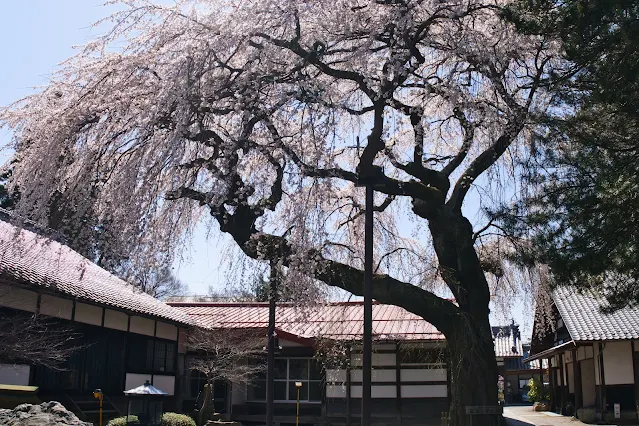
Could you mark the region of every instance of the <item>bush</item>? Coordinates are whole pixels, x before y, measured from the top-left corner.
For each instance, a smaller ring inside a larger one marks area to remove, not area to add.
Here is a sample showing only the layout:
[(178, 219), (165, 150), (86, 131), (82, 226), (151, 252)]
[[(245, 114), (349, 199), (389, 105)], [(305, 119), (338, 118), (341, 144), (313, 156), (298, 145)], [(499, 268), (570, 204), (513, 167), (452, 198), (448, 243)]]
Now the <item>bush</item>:
[(548, 388), (544, 386), (542, 382), (534, 378), (531, 378), (528, 383), (529, 388), (528, 395), (530, 402), (534, 403), (544, 401), (548, 401), (550, 397), (550, 393)]
[[(162, 426), (196, 426), (195, 421), (190, 417), (186, 415), (171, 412), (163, 413), (162, 422)], [(113, 419), (107, 423), (107, 426), (127, 426), (127, 416), (124, 416)], [(129, 416), (129, 425), (132, 421), (133, 424), (139, 424), (138, 418), (135, 416)]]
[(186, 415), (169, 412), (163, 414), (162, 421), (162, 426), (196, 426), (196, 422), (190, 417)]
[[(107, 423), (107, 426), (125, 426), (128, 424), (139, 424), (139, 422), (137, 416), (123, 416), (123, 417), (114, 418)], [(127, 423), (127, 417), (129, 418), (129, 423)]]

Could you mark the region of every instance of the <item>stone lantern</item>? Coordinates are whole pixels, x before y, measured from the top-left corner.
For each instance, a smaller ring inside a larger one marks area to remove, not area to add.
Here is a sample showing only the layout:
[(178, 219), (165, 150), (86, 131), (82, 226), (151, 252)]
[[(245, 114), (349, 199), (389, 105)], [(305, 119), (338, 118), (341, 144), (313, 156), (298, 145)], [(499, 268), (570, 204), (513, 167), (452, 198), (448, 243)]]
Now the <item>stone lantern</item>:
[(130, 416), (136, 416), (139, 422), (138, 424), (142, 426), (161, 426), (163, 411), (163, 398), (167, 393), (153, 386), (147, 380), (145, 384), (124, 392), (129, 398), (127, 418), (127, 424), (134, 424), (133, 420)]

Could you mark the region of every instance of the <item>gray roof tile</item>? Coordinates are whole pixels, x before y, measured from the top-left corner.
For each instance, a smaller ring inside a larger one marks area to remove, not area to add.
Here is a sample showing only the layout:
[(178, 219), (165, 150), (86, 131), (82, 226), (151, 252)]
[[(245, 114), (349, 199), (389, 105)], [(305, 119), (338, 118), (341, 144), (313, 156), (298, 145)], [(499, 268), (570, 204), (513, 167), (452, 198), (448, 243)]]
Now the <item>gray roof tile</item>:
[(575, 341), (639, 339), (639, 308), (625, 308), (611, 314), (603, 314), (600, 309), (606, 302), (590, 291), (579, 292), (569, 287), (559, 287), (553, 291), (552, 297), (558, 310), (571, 337)]

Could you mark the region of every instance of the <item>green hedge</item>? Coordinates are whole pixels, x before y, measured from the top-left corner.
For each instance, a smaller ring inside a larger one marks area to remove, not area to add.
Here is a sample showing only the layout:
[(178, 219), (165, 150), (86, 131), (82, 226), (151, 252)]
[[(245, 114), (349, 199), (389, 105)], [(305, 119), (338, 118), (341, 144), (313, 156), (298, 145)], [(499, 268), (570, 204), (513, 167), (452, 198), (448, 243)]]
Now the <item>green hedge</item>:
[(175, 413), (167, 412), (169, 413), (164, 413), (162, 420), (162, 426), (196, 426), (196, 422), (190, 417), (186, 415)]
[[(190, 417), (186, 415), (175, 413), (168, 412), (163, 414), (162, 421), (162, 426), (196, 426), (195, 421)], [(113, 419), (107, 423), (107, 426), (127, 426), (127, 416), (117, 418)], [(135, 416), (130, 416), (129, 424), (138, 424), (138, 418)]]
[[(127, 416), (124, 416), (122, 417), (114, 418), (107, 423), (107, 426), (126, 426), (127, 424)], [(139, 422), (137, 416), (128, 416), (130, 419), (130, 423), (128, 424), (139, 424)]]

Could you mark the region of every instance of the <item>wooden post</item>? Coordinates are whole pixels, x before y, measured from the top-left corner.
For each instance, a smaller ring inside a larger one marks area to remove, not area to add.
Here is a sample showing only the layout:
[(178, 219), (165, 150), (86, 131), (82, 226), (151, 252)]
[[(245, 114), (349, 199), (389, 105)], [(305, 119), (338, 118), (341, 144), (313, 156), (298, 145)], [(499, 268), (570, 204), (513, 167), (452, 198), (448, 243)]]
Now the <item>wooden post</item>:
[(634, 381), (635, 403), (636, 413), (639, 418), (639, 374), (637, 362), (637, 358), (635, 350), (635, 343), (634, 339), (631, 343), (632, 358), (633, 362)]
[[(548, 359), (549, 382), (550, 390), (550, 407), (551, 411), (555, 411), (556, 407), (556, 398), (557, 400), (556, 391), (556, 372), (552, 365), (552, 357)], [(543, 360), (539, 360), (541, 361), (541, 365), (543, 368)]]
[(599, 342), (599, 359), (600, 383), (601, 405), (600, 410), (601, 408), (602, 414), (607, 412), (606, 390), (605, 387), (605, 377), (603, 357), (603, 350), (604, 348), (602, 342)]
[(351, 426), (352, 422), (351, 397), (351, 365), (352, 357), (351, 348), (350, 344), (347, 348), (347, 353), (348, 361), (346, 365), (346, 412), (347, 410), (346, 417), (347, 426)]
[(396, 363), (396, 406), (398, 418), (400, 425), (402, 422), (402, 407), (401, 384), (401, 369), (400, 348), (400, 344), (399, 340), (396, 344), (396, 357), (395, 355)]
[(564, 360), (563, 354), (559, 354), (559, 369), (560, 375), (561, 395), (559, 409), (559, 414), (564, 414), (566, 387)]
[(582, 408), (583, 402), (583, 394), (581, 376), (581, 370), (579, 362), (577, 358), (577, 350), (573, 349), (572, 353), (573, 359), (573, 363), (574, 389), (575, 394), (574, 415), (576, 416), (578, 408)]

